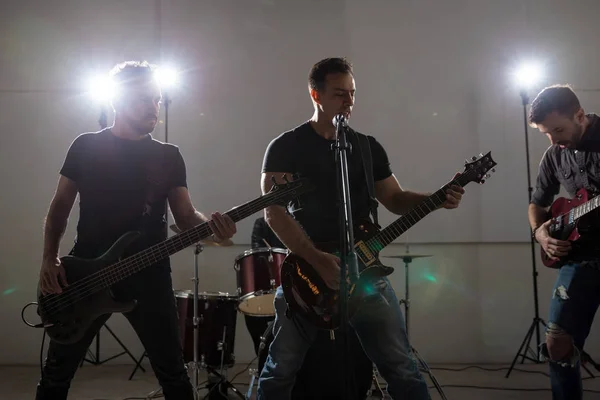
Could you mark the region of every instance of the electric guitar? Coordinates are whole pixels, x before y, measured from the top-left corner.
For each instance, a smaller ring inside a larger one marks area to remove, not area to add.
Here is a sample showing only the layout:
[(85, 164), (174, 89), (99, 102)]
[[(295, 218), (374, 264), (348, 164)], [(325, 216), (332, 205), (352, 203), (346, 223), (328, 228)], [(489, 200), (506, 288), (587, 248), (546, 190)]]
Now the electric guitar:
[[(38, 305), (37, 310), (43, 322), (35, 327), (44, 327), (51, 339), (62, 344), (70, 344), (80, 340), (91, 323), (102, 315), (115, 312), (129, 312), (135, 307), (137, 301), (120, 302), (113, 298), (110, 287), (116, 283), (171, 255), (180, 251), (210, 236), (212, 232), (207, 221), (191, 229), (184, 231), (133, 255), (122, 259), (123, 251), (132, 243), (141, 236), (141, 232), (131, 231), (124, 234), (102, 255), (95, 259), (84, 259), (68, 255), (61, 258), (68, 284), (60, 294), (42, 295), (38, 287)], [(284, 176), (285, 183), (275, 184), (268, 193), (225, 212), (235, 223), (271, 205), (277, 204), (285, 206), (289, 201), (314, 189), (306, 178), (297, 179), (290, 181)]]
[[(548, 227), (550, 236), (556, 239), (568, 241), (576, 241), (581, 238), (580, 225), (581, 219), (589, 213), (597, 209), (600, 205), (600, 196), (591, 198), (588, 192), (585, 188), (581, 188), (577, 192), (573, 199), (561, 197), (556, 199), (553, 203), (549, 211), (552, 221)], [(557, 260), (548, 256), (542, 247), (541, 252), (542, 263), (547, 267), (559, 269), (567, 261), (567, 257), (562, 257)]]
[[(350, 282), (348, 286), (348, 313), (350, 319), (360, 300), (373, 290), (369, 282), (391, 274), (394, 269), (381, 263), (378, 257), (380, 251), (427, 215), (446, 202), (446, 190), (452, 185), (464, 186), (471, 182), (483, 183), (496, 163), (489, 153), (472, 158), (472, 162), (465, 162), (465, 170), (448, 183), (382, 230), (368, 220), (359, 220), (354, 223), (353, 231), (355, 236), (354, 250), (357, 256), (359, 275), (357, 282)], [(290, 253), (284, 260), (281, 271), (281, 279), (285, 299), (291, 312), (299, 314), (317, 328), (331, 330), (338, 329), (340, 322), (339, 303), (340, 291), (329, 288), (313, 266), (294, 253)], [(315, 243), (316, 248), (339, 256), (338, 243)]]

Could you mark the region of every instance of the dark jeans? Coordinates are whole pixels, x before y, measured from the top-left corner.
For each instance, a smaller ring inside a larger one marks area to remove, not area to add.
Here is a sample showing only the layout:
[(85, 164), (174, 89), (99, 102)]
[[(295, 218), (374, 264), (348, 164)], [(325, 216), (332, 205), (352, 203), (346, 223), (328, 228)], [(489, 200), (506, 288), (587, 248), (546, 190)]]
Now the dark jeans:
[[(193, 399), (193, 390), (184, 363), (178, 324), (178, 317), (169, 268), (160, 267), (150, 267), (145, 270), (121, 282), (113, 287), (113, 295), (120, 300), (137, 299), (137, 306), (130, 312), (124, 314), (136, 332), (144, 347), (156, 376), (163, 390), (166, 400), (180, 400)], [(82, 340), (74, 344), (65, 345), (50, 341), (49, 347), (42, 374), (37, 390), (36, 400), (53, 400), (66, 399), (71, 381), (95, 335), (110, 315), (106, 315), (96, 320)]]
[(548, 325), (563, 331), (572, 337), (574, 348), (573, 356), (566, 360), (550, 360), (546, 346), (542, 345), (542, 356), (549, 360), (550, 374), (553, 400), (581, 400), (583, 397), (579, 355), (584, 345), (591, 328), (595, 314), (600, 304), (600, 267), (593, 265), (568, 264), (562, 267), (559, 271), (557, 279), (553, 289), (549, 312)]
[[(426, 382), (420, 372), (407, 338), (404, 319), (396, 296), (388, 278), (383, 278), (375, 283), (376, 293), (365, 298), (349, 322), (354, 329), (367, 356), (376, 366), (388, 384), (389, 393), (394, 399), (413, 400), (431, 400)], [(257, 400), (283, 400), (290, 399), (297, 372), (300, 370), (306, 354), (317, 336), (317, 329), (297, 314), (290, 319), (286, 315), (287, 306), (281, 285), (277, 290), (275, 298), (276, 317), (273, 329), (274, 339), (269, 348), (268, 356), (260, 375), (257, 393)]]

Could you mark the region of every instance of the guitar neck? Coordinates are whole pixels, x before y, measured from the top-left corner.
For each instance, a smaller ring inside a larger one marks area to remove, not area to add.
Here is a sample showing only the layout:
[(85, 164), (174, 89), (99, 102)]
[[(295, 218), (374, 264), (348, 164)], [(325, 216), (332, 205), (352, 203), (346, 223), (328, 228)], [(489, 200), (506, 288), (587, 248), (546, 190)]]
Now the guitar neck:
[[(210, 236), (213, 233), (207, 221), (195, 227), (173, 236), (162, 242), (154, 245), (106, 268), (101, 272), (107, 277), (104, 281), (104, 288), (108, 288), (115, 283), (128, 277), (159, 261), (160, 261)], [(247, 203), (234, 208), (225, 213), (235, 222), (239, 221), (290, 195), (291, 189), (267, 194)]]
[(373, 252), (378, 252), (391, 243), (409, 229), (426, 216), (444, 204), (446, 200), (446, 191), (450, 186), (455, 185), (463, 187), (471, 181), (471, 177), (466, 173), (459, 176), (445, 185), (422, 201), (407, 213), (403, 215), (367, 241), (367, 245)]
[(600, 196), (597, 196), (578, 206), (573, 209), (574, 215), (574, 219), (578, 219), (585, 215), (586, 214), (594, 210), (600, 206)]

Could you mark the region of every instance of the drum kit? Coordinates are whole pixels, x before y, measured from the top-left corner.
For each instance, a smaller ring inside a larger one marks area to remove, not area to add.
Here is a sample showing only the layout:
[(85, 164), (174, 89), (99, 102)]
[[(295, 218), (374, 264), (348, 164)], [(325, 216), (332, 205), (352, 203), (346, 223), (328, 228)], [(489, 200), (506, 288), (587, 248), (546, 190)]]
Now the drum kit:
[[(285, 258), (290, 252), (286, 249), (270, 247), (256, 248), (244, 251), (235, 258), (234, 269), (236, 273), (237, 293), (213, 292), (198, 292), (198, 257), (205, 245), (221, 247), (234, 245), (230, 239), (222, 242), (202, 241), (195, 244), (193, 290), (174, 290), (180, 322), (180, 330), (184, 361), (193, 375), (194, 398), (198, 400), (199, 382), (199, 374), (202, 369), (219, 379), (210, 389), (208, 394), (217, 388), (224, 399), (223, 389), (229, 388), (242, 399), (249, 399), (260, 370), (251, 371), (251, 380), (246, 396), (224, 377), (224, 370), (233, 367), (235, 363), (234, 347), (237, 316), (238, 311), (248, 316), (261, 317), (275, 317), (274, 299), (276, 290), (281, 283), (280, 269)], [(410, 254), (407, 247), (407, 254), (385, 257), (405, 261), (405, 298), (399, 301), (404, 305), (407, 333), (408, 334), (410, 300), (409, 295), (409, 264), (416, 258), (432, 256)], [(378, 389), (379, 395), (383, 398), (383, 392), (379, 386), (376, 370), (365, 354), (361, 374), (365, 379), (358, 380), (359, 386), (368, 388), (372, 379)], [(420, 365), (421, 371), (428, 373), (442, 399), (446, 398), (439, 384), (424, 361), (414, 347), (411, 347)], [(266, 354), (264, 350), (268, 347), (269, 333), (268, 328), (261, 339), (262, 350), (259, 354), (259, 368), (264, 364)], [(175, 224), (169, 227), (176, 233), (181, 233)], [(361, 349), (357, 354), (360, 359), (362, 349)], [(372, 374), (368, 372), (368, 368), (372, 368)]]
[[(202, 241), (195, 244), (193, 290), (174, 290), (179, 317), (181, 338), (184, 360), (193, 376), (194, 397), (198, 399), (199, 373), (202, 370), (220, 379), (210, 390), (217, 388), (222, 395), (222, 390), (228, 388), (243, 399), (247, 399), (224, 375), (224, 370), (233, 367), (235, 363), (234, 347), (237, 316), (238, 311), (247, 315), (267, 317), (275, 315), (274, 298), (277, 287), (281, 284), (280, 271), (283, 261), (288, 253), (286, 249), (267, 247), (248, 250), (237, 256), (234, 265), (237, 282), (237, 294), (222, 292), (198, 292), (198, 257), (205, 246), (216, 246), (220, 247), (234, 245), (230, 239), (223, 242)], [(169, 227), (176, 233), (181, 232), (175, 224)]]

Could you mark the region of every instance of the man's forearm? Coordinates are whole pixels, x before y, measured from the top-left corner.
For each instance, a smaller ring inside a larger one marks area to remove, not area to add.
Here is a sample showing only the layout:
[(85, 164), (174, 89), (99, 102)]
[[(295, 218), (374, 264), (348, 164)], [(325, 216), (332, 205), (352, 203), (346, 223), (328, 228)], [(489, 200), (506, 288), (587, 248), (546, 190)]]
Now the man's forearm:
[(531, 229), (534, 230), (545, 222), (548, 218), (548, 208), (541, 207), (537, 205), (533, 204), (529, 204), (528, 211), (528, 217)]
[(315, 252), (316, 248), (297, 222), (291, 216), (287, 214), (284, 208), (280, 206), (271, 206), (266, 209), (266, 215), (265, 219), (273, 231), (285, 246), (291, 251), (303, 258), (309, 258), (311, 254)]
[(44, 240), (43, 257), (44, 259), (53, 260), (58, 258), (59, 252), (60, 242), (65, 232), (68, 220), (68, 217), (57, 215), (51, 210), (45, 220), (44, 233)]
[(394, 209), (391, 211), (399, 215), (405, 214), (418, 204), (431, 195), (429, 194), (419, 193), (408, 191), (402, 191), (396, 195), (394, 199), (393, 204)]
[(190, 215), (185, 219), (180, 221), (176, 221), (178, 227), (182, 230), (187, 230), (210, 220), (206, 216), (198, 211), (195, 211), (195, 213)]

